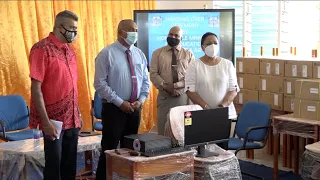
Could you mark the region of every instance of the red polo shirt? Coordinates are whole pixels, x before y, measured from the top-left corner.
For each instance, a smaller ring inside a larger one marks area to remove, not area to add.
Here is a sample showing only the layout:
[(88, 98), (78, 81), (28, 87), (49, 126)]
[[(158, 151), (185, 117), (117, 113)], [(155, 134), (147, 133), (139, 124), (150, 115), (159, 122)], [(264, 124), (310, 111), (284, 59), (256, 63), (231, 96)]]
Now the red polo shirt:
[[(77, 81), (78, 77), (77, 68), (76, 56), (74, 51), (70, 45), (66, 43), (62, 43), (55, 37), (53, 33), (50, 33), (48, 37), (33, 45), (30, 54), (30, 77), (41, 82), (42, 82), (41, 90), (42, 90), (44, 100), (47, 113), (50, 119), (61, 121), (63, 122), (63, 130), (80, 127), (80, 123), (78, 107), (78, 96)], [(39, 124), (39, 128), (42, 129), (42, 124), (31, 97), (30, 112), (30, 128), (36, 128)]]

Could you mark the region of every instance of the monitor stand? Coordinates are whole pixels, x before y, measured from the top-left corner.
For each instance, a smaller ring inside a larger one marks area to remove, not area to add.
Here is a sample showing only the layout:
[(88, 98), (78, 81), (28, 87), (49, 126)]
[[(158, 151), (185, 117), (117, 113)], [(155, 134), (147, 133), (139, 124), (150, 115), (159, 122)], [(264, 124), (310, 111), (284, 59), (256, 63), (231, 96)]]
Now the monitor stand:
[(202, 146), (198, 146), (197, 152), (198, 152), (196, 156), (197, 157), (205, 158), (215, 156), (219, 156), (219, 154), (214, 152), (212, 152), (205, 148), (205, 145), (200, 145)]

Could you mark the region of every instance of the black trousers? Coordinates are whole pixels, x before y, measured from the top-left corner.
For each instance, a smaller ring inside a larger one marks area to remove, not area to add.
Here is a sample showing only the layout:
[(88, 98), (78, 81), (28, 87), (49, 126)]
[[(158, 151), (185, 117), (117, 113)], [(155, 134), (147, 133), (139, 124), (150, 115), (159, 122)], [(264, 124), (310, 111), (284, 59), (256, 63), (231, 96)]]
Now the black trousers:
[(116, 149), (120, 140), (120, 147), (123, 147), (123, 137), (127, 135), (133, 134), (137, 134), (139, 129), (141, 113), (141, 109), (137, 110), (132, 113), (126, 113), (120, 110), (120, 108), (113, 104), (107, 103), (103, 103), (102, 108), (102, 120), (103, 128), (102, 130), (101, 151), (97, 171), (96, 176), (96, 180), (106, 180), (106, 157), (104, 151), (109, 150)]
[(45, 165), (43, 174), (44, 176), (44, 180), (75, 180), (76, 176), (77, 158), (77, 154), (78, 138), (79, 128), (72, 128), (74, 129), (63, 130), (60, 135), (59, 139), (53, 141), (49, 139), (44, 138)]

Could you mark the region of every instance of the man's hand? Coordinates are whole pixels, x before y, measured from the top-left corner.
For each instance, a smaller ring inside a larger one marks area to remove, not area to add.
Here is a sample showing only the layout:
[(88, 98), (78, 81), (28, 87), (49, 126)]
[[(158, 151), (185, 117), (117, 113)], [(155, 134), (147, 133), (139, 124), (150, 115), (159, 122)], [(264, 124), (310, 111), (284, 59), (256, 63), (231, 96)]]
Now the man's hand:
[(181, 96), (183, 94), (181, 90), (179, 89), (174, 89), (174, 93), (172, 95), (175, 97)]
[(138, 110), (141, 106), (143, 104), (139, 101), (135, 101), (134, 103), (131, 103), (131, 107), (132, 106), (134, 110)]
[(56, 127), (51, 123), (53, 122), (48, 121), (48, 123), (44, 123), (43, 125), (43, 129), (45, 136), (45, 138), (49, 139), (54, 141), (54, 140), (58, 138), (58, 133)]
[(84, 124), (83, 120), (81, 115), (79, 115), (80, 125), (80, 130), (83, 128)]
[(134, 110), (130, 103), (127, 101), (125, 101), (121, 104), (120, 109), (124, 112), (130, 113), (135, 111)]
[(174, 85), (172, 84), (165, 84), (163, 88), (166, 89), (164, 90), (170, 94), (173, 94), (174, 92)]

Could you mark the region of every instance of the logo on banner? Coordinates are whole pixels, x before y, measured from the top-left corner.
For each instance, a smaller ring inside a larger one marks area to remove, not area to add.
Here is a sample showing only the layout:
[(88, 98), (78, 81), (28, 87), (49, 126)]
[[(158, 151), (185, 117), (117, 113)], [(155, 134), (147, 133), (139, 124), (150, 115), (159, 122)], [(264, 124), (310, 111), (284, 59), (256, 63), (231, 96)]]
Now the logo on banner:
[(214, 27), (219, 28), (219, 17), (209, 17), (208, 22), (208, 26), (210, 27)]
[(162, 17), (158, 16), (154, 17), (152, 17), (152, 26), (157, 27), (163, 26), (162, 25)]

